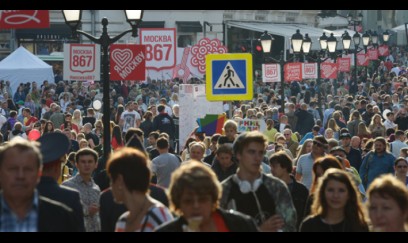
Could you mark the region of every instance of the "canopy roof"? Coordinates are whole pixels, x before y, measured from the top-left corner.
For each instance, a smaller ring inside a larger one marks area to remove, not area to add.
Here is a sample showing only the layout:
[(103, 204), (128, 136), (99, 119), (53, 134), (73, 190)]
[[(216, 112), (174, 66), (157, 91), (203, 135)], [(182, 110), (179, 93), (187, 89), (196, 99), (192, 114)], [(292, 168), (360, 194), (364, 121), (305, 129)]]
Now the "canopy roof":
[[(319, 38), (321, 37), (325, 31), (328, 38), (332, 32), (338, 41), (337, 49), (342, 49), (341, 37), (345, 30), (347, 30), (350, 36), (353, 36), (355, 32), (353, 30), (345, 29), (337, 30), (333, 31), (306, 25), (302, 24), (281, 24), (277, 23), (257, 22), (230, 21), (225, 23), (228, 26), (261, 32), (267, 31), (269, 34), (281, 36), (285, 37), (285, 50), (290, 50), (290, 39), (294, 33), (295, 34), (298, 28), (303, 36), (307, 33), (311, 39), (312, 43), (311, 50), (320, 50)], [(350, 48), (354, 48), (353, 43), (352, 43)]]

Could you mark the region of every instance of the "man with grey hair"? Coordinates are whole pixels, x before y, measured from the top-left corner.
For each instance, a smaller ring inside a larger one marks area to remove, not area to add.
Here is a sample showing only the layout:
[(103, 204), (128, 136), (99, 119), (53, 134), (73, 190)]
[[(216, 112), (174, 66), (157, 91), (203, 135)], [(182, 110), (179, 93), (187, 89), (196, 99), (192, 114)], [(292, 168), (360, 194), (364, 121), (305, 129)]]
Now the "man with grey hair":
[(361, 153), (361, 146), (360, 148), (361, 142), (361, 140), (359, 136), (353, 136), (351, 139), (351, 147), (355, 149), (360, 151)]
[(51, 115), (49, 120), (52, 122), (55, 128), (58, 128), (64, 123), (65, 119), (64, 115), (61, 111), (61, 107), (58, 105), (56, 105), (55, 108), (55, 112)]
[(98, 137), (92, 130), (92, 124), (88, 122), (83, 127), (83, 131), (85, 135), (85, 139), (88, 141), (89, 147), (93, 149), (95, 146), (99, 145), (100, 141)]
[(42, 168), (42, 156), (37, 142), (33, 142), (20, 138), (16, 138), (0, 148), (0, 182), (2, 189), (0, 193), (0, 232), (74, 232), (78, 230), (74, 214), (71, 208), (64, 204), (39, 195), (36, 187), (40, 179)]

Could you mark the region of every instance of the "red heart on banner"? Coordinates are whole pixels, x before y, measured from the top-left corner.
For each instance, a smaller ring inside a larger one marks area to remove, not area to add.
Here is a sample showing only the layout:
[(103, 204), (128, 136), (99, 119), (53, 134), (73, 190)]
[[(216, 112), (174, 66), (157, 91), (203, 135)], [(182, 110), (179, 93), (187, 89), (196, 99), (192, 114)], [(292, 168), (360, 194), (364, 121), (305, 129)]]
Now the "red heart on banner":
[(324, 74), (324, 76), (328, 78), (329, 77), (334, 73), (337, 72), (337, 66), (326, 65), (322, 67), (322, 70)]
[(121, 49), (115, 49), (112, 53), (112, 58), (116, 64), (122, 68), (124, 68), (127, 64), (127, 63), (131, 61), (133, 57), (133, 52), (129, 49), (125, 49), (119, 50)]
[(364, 54), (361, 54), (357, 55), (358, 64), (360, 65), (364, 65), (368, 60), (368, 56)]
[(389, 52), (389, 50), (388, 46), (379, 46), (378, 51), (379, 51), (379, 55), (382, 56), (387, 56)]

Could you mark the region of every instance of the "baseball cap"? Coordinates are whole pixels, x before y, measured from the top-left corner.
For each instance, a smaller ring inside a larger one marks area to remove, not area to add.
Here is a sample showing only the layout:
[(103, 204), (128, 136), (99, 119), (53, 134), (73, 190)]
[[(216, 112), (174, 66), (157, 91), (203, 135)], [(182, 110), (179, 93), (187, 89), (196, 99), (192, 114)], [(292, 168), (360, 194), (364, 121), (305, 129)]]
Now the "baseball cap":
[(339, 138), (341, 139), (344, 138), (351, 138), (351, 134), (349, 133), (342, 133)]
[(342, 152), (346, 153), (345, 149), (343, 147), (339, 146), (337, 146), (333, 147), (330, 151), (330, 153), (337, 151), (344, 151)]

